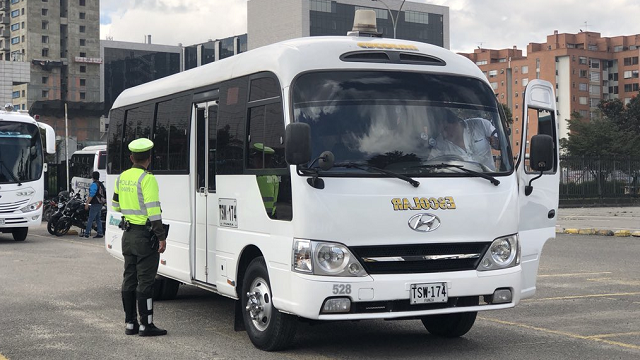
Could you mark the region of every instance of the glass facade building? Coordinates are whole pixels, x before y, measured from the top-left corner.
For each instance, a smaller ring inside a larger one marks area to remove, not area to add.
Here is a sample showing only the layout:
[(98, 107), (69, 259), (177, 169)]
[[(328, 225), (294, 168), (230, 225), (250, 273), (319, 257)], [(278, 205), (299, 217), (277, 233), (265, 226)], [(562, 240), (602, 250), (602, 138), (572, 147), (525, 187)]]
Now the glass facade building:
[(184, 70), (187, 70), (210, 63), (215, 61), (224, 59), (243, 52), (247, 52), (247, 34), (243, 34), (222, 39), (210, 40), (204, 43), (192, 45), (184, 47)]
[(181, 72), (181, 61), (180, 48), (177, 46), (177, 52), (170, 52), (146, 50), (137, 50), (121, 48), (114, 48), (104, 47), (104, 111), (106, 115), (116, 99), (125, 89)]
[(364, 0), (257, 0), (247, 2), (248, 49), (252, 49), (290, 39), (312, 36), (344, 36), (352, 30), (356, 11), (361, 9), (374, 10), (376, 17), (377, 29), (384, 38), (393, 38), (395, 25), (395, 38), (400, 39), (421, 42), (450, 49), (450, 20), (449, 7), (414, 1), (392, 0), (377, 1)]
[[(394, 37), (393, 21), (387, 9), (383, 10), (326, 0), (310, 0), (310, 36), (343, 36), (352, 29), (355, 11), (359, 9), (370, 9), (375, 10), (376, 14), (378, 30), (383, 33), (383, 37), (390, 38)], [(391, 10), (393, 17), (398, 19), (396, 27), (396, 38), (422, 42), (444, 47), (444, 23), (442, 14), (435, 14), (426, 12), (402, 10), (399, 17), (397, 11)]]

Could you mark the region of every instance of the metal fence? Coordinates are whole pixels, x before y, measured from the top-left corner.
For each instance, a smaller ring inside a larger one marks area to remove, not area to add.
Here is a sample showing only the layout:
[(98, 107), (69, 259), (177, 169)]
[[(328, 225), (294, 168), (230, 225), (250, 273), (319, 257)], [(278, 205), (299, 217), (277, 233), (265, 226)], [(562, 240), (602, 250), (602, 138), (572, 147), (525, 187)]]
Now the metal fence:
[(66, 184), (66, 164), (64, 161), (62, 164), (48, 163), (47, 167), (47, 171), (45, 174), (45, 190), (47, 190), (49, 198), (50, 197), (56, 196), (59, 192), (67, 189)]
[(640, 198), (640, 158), (590, 157), (562, 156), (560, 160), (560, 199), (593, 199), (616, 198)]

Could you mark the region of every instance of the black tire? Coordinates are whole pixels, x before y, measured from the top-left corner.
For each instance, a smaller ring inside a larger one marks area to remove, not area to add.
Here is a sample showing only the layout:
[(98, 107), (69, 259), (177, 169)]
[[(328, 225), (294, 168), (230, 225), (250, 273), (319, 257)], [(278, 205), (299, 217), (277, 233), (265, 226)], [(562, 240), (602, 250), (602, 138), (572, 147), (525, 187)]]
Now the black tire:
[(13, 239), (16, 241), (23, 241), (26, 239), (28, 232), (28, 228), (26, 227), (22, 228), (16, 228), (12, 230)]
[(154, 301), (165, 300), (172, 300), (176, 298), (180, 283), (178, 281), (160, 276), (157, 276), (154, 283), (153, 290), (153, 297)]
[(54, 231), (54, 235), (58, 236), (62, 236), (67, 234), (70, 229), (71, 225), (71, 220), (66, 218), (63, 218), (59, 220), (55, 226)]
[(51, 217), (55, 211), (52, 207), (47, 207), (47, 208), (43, 210), (42, 220), (45, 221), (49, 221)]
[[(460, 313), (436, 315), (422, 317), (421, 320), (427, 331), (433, 335), (450, 338), (460, 337), (466, 334), (473, 326), (476, 320), (477, 312), (467, 312), (465, 313)], [(468, 300), (464, 299), (465, 305), (478, 305), (478, 298), (474, 300)]]
[(47, 226), (47, 228), (48, 232), (52, 235), (55, 235), (55, 226), (57, 222), (57, 220), (53, 219), (49, 219)]
[[(287, 348), (293, 341), (297, 326), (297, 318), (291, 315), (281, 313), (273, 306), (268, 272), (263, 257), (258, 257), (250, 263), (244, 275), (240, 298), (244, 325), (250, 339), (256, 348), (267, 351), (275, 351)], [(255, 295), (249, 296), (250, 291)]]

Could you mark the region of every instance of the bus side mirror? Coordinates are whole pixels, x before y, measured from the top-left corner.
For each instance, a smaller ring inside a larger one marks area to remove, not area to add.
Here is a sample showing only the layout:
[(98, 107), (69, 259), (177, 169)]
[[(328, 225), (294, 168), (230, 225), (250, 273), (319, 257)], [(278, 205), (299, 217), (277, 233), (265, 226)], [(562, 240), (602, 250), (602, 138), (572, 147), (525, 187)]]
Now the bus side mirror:
[(305, 123), (292, 123), (286, 126), (285, 141), (285, 158), (287, 163), (291, 165), (298, 165), (307, 164), (311, 158), (311, 147), (310, 126)]
[(540, 171), (539, 175), (531, 179), (525, 189), (525, 195), (528, 196), (532, 193), (533, 189), (532, 182), (542, 177), (545, 171), (553, 170), (555, 159), (553, 138), (550, 135), (540, 134), (532, 137), (531, 139), (529, 164), (531, 169), (535, 171)]
[(56, 153), (55, 144), (55, 132), (53, 128), (47, 124), (39, 122), (38, 123), (38, 127), (45, 130), (45, 149), (46, 153), (50, 154), (54, 154)]
[(532, 137), (531, 141), (530, 156), (530, 166), (532, 170), (541, 172), (553, 170), (555, 161), (553, 140), (551, 136), (544, 134), (540, 134)]

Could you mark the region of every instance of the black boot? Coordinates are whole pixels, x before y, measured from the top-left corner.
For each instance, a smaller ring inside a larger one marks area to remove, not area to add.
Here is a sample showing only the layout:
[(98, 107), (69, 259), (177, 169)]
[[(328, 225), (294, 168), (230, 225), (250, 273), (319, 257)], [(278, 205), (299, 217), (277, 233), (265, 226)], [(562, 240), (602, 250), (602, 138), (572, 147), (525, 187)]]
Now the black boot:
[(139, 325), (137, 320), (136, 307), (136, 295), (135, 291), (127, 292), (122, 291), (122, 298), (123, 306), (125, 313), (125, 324), (126, 322), (125, 333), (127, 335), (133, 335), (138, 334), (139, 329)]
[(153, 301), (151, 297), (146, 298), (142, 297), (138, 297), (138, 309), (140, 317), (141, 323), (139, 330), (139, 336), (157, 336), (166, 335), (167, 331), (163, 329), (156, 327), (153, 323)]

